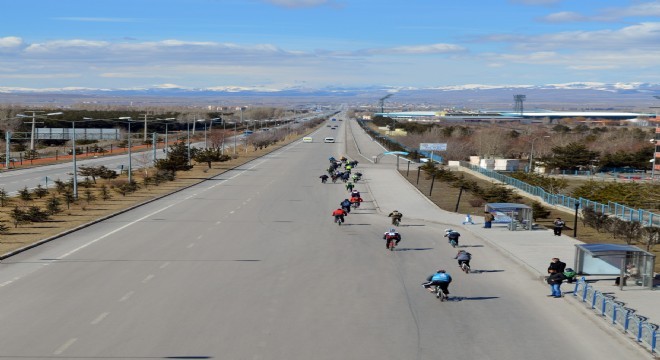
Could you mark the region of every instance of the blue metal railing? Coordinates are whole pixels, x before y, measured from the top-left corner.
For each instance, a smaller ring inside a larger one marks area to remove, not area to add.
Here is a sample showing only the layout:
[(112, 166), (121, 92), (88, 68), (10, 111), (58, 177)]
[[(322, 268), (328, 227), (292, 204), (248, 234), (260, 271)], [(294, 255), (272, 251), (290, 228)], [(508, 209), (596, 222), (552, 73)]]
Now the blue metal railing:
[(635, 314), (635, 310), (626, 308), (624, 303), (616, 300), (610, 295), (604, 294), (585, 281), (587, 280), (583, 277), (576, 282), (573, 295), (584, 303), (601, 316), (609, 319), (613, 326), (618, 327), (631, 336), (640, 344), (648, 348), (652, 353), (656, 354), (657, 346), (657, 341), (660, 334), (658, 325), (649, 322), (648, 318)]
[(641, 223), (645, 226), (660, 226), (660, 214), (656, 214), (646, 210), (632, 208), (624, 205), (612, 202), (602, 203), (583, 198), (575, 198), (565, 195), (549, 193), (539, 186), (534, 186), (517, 179), (501, 174), (493, 170), (486, 169), (469, 163), (464, 161), (459, 161), (461, 166), (482, 174), (506, 184), (517, 188), (531, 195), (540, 197), (547, 204), (566, 207), (573, 210), (578, 203), (580, 209), (591, 208), (596, 211), (629, 221), (636, 221)]

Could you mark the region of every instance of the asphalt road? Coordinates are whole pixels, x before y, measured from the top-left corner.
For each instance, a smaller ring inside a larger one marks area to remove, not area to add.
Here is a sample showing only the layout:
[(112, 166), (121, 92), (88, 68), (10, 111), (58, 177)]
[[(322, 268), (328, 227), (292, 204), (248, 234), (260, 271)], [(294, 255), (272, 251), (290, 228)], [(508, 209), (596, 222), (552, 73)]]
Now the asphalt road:
[[(0, 358), (41, 359), (47, 358), (122, 359), (185, 358), (241, 359), (529, 359), (585, 358), (628, 359), (645, 357), (638, 351), (559, 299), (546, 298), (526, 272), (495, 251), (484, 247), (478, 239), (460, 239), (481, 255), (473, 261), (474, 275), (457, 274), (452, 249), (440, 236), (442, 224), (409, 221), (401, 230), (404, 238), (398, 251), (388, 253), (380, 236), (388, 227), (388, 218), (376, 212), (367, 187), (357, 184), (365, 199), (362, 208), (349, 214), (346, 225), (336, 226), (330, 213), (346, 195), (343, 184), (321, 184), (319, 179), (330, 155), (343, 154), (343, 131), (323, 128), (314, 136), (316, 143), (298, 143), (202, 184), (3, 261), (0, 266)], [(419, 286), (427, 275), (440, 266), (453, 271), (452, 300), (443, 304)], [(330, 133), (340, 140), (334, 144), (318, 142)]]

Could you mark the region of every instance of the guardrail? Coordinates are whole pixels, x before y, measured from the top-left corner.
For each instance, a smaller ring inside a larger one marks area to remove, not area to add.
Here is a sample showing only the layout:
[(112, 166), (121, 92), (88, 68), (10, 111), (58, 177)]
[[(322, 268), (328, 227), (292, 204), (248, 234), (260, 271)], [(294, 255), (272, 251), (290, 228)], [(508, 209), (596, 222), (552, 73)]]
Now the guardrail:
[(576, 205), (580, 208), (591, 208), (604, 214), (608, 214), (627, 221), (636, 221), (642, 223), (643, 226), (660, 226), (660, 214), (656, 214), (646, 210), (632, 208), (618, 203), (610, 202), (606, 204), (582, 198), (575, 198), (565, 195), (549, 193), (539, 186), (534, 186), (517, 179), (501, 174), (495, 171), (477, 166), (461, 160), (459, 165), (519, 189), (531, 195), (540, 197), (546, 203), (557, 206), (562, 206), (571, 209), (575, 209)]
[(599, 315), (610, 320), (611, 325), (620, 328), (624, 333), (633, 337), (636, 342), (647, 348), (655, 355), (657, 354), (657, 341), (660, 334), (658, 325), (648, 322), (648, 318), (640, 315), (636, 314), (634, 309), (626, 308), (624, 303), (616, 300), (613, 296), (605, 294), (595, 288), (586, 282), (586, 279), (583, 277), (576, 282), (573, 295), (587, 305)]

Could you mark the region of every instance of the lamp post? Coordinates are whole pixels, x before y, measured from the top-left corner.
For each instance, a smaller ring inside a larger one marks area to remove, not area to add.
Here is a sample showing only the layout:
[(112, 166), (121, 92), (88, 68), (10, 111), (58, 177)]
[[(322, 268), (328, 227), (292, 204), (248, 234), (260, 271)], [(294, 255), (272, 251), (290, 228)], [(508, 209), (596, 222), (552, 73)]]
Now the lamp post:
[(168, 127), (169, 121), (174, 120), (176, 119), (174, 118), (170, 118), (160, 119), (160, 118), (156, 120), (163, 121), (164, 121), (165, 125), (165, 130), (164, 147), (164, 151), (167, 156), (168, 153)]
[(18, 114), (17, 117), (27, 118), (31, 118), (31, 130), (30, 151), (34, 150), (35, 129), (36, 119), (37, 118), (44, 118), (48, 116), (61, 115), (64, 113), (60, 112), (49, 113), (42, 115), (38, 115), (36, 114), (43, 111), (27, 111), (32, 113), (32, 115), (30, 115)]
[(546, 135), (545, 136), (541, 136), (533, 138), (531, 142), (531, 149), (529, 159), (529, 166), (528, 173), (532, 173), (533, 171), (533, 159), (534, 147), (534, 143), (537, 139), (542, 138), (548, 138), (551, 136)]
[(190, 123), (191, 122), (187, 121), (187, 164), (188, 166), (191, 164), (191, 160), (190, 141)]
[(128, 167), (128, 180), (129, 184), (132, 183), (132, 141), (131, 136), (132, 138), (131, 129), (131, 121), (132, 121), (131, 117), (121, 117), (118, 119), (123, 120), (127, 120), (128, 124), (128, 158), (129, 162)]
[(207, 136), (207, 129), (206, 120), (204, 119), (198, 119), (200, 120), (196, 120), (196, 122), (203, 122), (204, 124), (204, 137), (205, 151), (208, 147)]
[(237, 143), (236, 145), (237, 139), (237, 123), (235, 120), (234, 125), (234, 141), (233, 152), (235, 156), (236, 154), (236, 149)]

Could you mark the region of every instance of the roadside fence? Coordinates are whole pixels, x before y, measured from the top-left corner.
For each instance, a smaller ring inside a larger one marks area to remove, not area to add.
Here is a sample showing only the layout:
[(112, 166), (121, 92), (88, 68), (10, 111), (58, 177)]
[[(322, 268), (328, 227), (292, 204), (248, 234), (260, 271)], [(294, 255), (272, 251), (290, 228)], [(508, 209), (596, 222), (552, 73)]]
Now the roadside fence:
[(633, 208), (614, 202), (602, 203), (582, 198), (575, 198), (565, 195), (549, 193), (542, 188), (538, 186), (531, 185), (522, 181), (499, 173), (493, 170), (483, 168), (465, 161), (460, 161), (460, 166), (464, 167), (506, 184), (514, 187), (531, 195), (540, 197), (546, 203), (552, 205), (565, 207), (570, 209), (583, 208), (591, 208), (596, 211), (628, 221), (634, 221), (639, 222), (644, 226), (660, 226), (660, 214), (656, 214), (646, 210)]
[(660, 334), (658, 325), (648, 322), (648, 318), (640, 315), (636, 314), (634, 309), (627, 308), (624, 303), (616, 300), (613, 296), (603, 293), (595, 288), (586, 281), (584, 276), (576, 282), (573, 296), (579, 299), (593, 310), (597, 314), (609, 320), (610, 324), (620, 329), (625, 333), (634, 338), (636, 342), (649, 349), (655, 355), (657, 355), (657, 341)]

